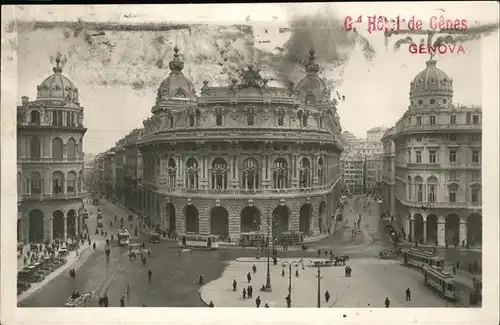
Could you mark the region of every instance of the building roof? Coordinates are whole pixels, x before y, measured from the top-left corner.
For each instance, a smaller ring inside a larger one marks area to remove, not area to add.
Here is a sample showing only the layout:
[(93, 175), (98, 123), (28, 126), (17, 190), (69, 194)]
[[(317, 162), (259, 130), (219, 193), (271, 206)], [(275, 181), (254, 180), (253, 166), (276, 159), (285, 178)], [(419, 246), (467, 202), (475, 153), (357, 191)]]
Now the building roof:
[(37, 100), (62, 100), (67, 102), (71, 102), (78, 103), (78, 88), (73, 84), (74, 83), (62, 74), (63, 69), (60, 65), (61, 60), (59, 52), (55, 60), (56, 65), (53, 69), (53, 74), (45, 79), (37, 88)]
[(367, 132), (375, 132), (382, 131), (387, 129), (387, 127), (383, 126), (378, 126), (380, 127), (375, 127), (368, 130)]

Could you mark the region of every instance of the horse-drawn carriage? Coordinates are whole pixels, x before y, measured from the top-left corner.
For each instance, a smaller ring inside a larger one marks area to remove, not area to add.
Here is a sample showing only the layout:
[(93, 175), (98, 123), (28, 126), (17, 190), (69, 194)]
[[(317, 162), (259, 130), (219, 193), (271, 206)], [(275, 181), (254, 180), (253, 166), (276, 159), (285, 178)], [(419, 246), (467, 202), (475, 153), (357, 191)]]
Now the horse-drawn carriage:
[(401, 253), (402, 252), (398, 249), (388, 249), (384, 250), (379, 253), (379, 257), (382, 259), (393, 259), (398, 257)]
[(340, 266), (345, 266), (348, 260), (349, 260), (349, 256), (347, 255), (341, 255), (337, 256), (330, 256), (330, 258), (326, 259), (320, 259), (310, 260), (311, 264), (315, 267), (322, 266), (320, 267)]
[(80, 294), (79, 292), (74, 292), (68, 299), (65, 304), (66, 307), (84, 307), (86, 303), (92, 302), (91, 301), (93, 297), (93, 293), (92, 292), (88, 292), (84, 294)]

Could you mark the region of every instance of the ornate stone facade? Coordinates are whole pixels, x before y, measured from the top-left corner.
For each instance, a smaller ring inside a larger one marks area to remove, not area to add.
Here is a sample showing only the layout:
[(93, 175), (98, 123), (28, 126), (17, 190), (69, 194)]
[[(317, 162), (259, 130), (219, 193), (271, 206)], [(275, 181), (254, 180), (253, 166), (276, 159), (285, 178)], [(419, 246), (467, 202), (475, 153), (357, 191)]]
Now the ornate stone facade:
[(78, 234), (82, 225), (83, 198), (86, 194), (83, 185), (83, 161), (82, 142), (86, 129), (83, 125), (83, 110), (78, 101), (78, 91), (72, 82), (63, 75), (59, 55), (56, 59), (57, 66), (53, 69), (54, 73), (41, 83), (38, 87), (37, 99), (31, 102), (27, 96), (22, 96), (22, 105), (17, 107), (17, 166), (18, 218), (18, 241), (35, 242), (57, 238), (65, 238)]
[(481, 107), (466, 107), (453, 104), (453, 81), (442, 71), (436, 67), (436, 61), (428, 60), (426, 68), (415, 77), (410, 86), (410, 106), (396, 124), (392, 132), (384, 138), (384, 142), (393, 141), (395, 165), (394, 174), (395, 185), (390, 197), (395, 196), (395, 203), (391, 205), (400, 219), (408, 238), (441, 246), (469, 244), (479, 246), (482, 240), (481, 193), (481, 122), (482, 114)]
[(289, 230), (302, 231), (310, 235), (327, 231), (339, 200), (340, 172), (339, 158), (342, 148), (338, 140), (340, 121), (328, 89), (317, 73), (319, 69), (312, 50), (306, 67), (307, 74), (297, 85), (286, 88), (269, 87), (257, 68), (251, 65), (242, 70), (241, 80), (233, 79), (228, 87), (211, 87), (205, 81), (199, 97), (195, 96), (191, 82), (181, 73), (184, 64), (175, 48), (175, 56), (170, 65), (172, 72), (159, 88), (156, 104), (152, 109), (153, 115), (144, 122), (144, 129), (137, 141), (142, 168), (139, 185), (142, 189), (142, 211), (163, 230), (207, 234), (211, 233), (236, 239), (242, 231), (265, 231), (270, 225), (274, 234)]

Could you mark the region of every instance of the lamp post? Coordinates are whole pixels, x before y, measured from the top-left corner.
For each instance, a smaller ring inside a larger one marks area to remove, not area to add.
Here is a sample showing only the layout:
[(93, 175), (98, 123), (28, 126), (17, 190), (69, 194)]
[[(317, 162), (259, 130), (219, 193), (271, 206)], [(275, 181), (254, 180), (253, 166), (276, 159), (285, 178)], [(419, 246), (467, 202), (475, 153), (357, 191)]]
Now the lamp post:
[(267, 267), (266, 286), (266, 290), (267, 292), (271, 292), (272, 290), (271, 282), (270, 269), (270, 245), (269, 241), (270, 237), (270, 220), (269, 209), (267, 209), (267, 221), (268, 225), (267, 234)]
[(291, 293), (292, 287), (291, 283), (292, 275), (292, 267), (298, 267), (300, 266), (300, 262), (296, 261), (283, 261), (281, 265), (282, 265), (283, 268), (288, 267), (289, 271), (289, 285), (288, 290), (289, 294), (290, 306), (291, 304)]
[(321, 281), (321, 266), (318, 266), (317, 275), (318, 280), (317, 301), (317, 308), (320, 308), (321, 304), (321, 285), (320, 287)]

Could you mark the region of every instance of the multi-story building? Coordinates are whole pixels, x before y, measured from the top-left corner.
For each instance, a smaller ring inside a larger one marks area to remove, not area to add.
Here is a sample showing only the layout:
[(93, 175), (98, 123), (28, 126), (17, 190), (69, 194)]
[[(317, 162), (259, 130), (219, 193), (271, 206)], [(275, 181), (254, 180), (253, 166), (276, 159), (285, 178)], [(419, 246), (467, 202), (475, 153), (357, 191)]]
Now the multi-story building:
[(138, 154), (139, 150), (137, 148), (136, 143), (139, 135), (141, 131), (140, 129), (135, 129), (129, 134), (125, 138), (125, 163), (124, 167), (125, 187), (124, 191), (125, 193), (125, 205), (126, 207), (135, 211), (140, 211), (140, 199), (139, 192), (137, 186), (138, 177), (137, 170)]
[(466, 107), (453, 104), (453, 80), (437, 67), (435, 60), (428, 60), (425, 69), (416, 76), (410, 84), (410, 104), (408, 109), (397, 122), (394, 128), (394, 134), (386, 138), (394, 141), (396, 166), (395, 171), (395, 190), (397, 215), (404, 218), (404, 228), (408, 238), (424, 242), (435, 243), (441, 246), (448, 244), (469, 244), (480, 245), (482, 239), (481, 194), (481, 122), (482, 114), (481, 107)]
[(124, 206), (125, 204), (125, 173), (124, 168), (125, 170), (126, 148), (125, 150), (126, 139), (122, 137), (116, 144), (114, 148), (115, 156), (114, 154), (113, 159), (115, 170), (114, 184), (113, 197), (118, 203)]
[(381, 190), (382, 168), (382, 154), (375, 154), (377, 155), (365, 156), (365, 185), (364, 189), (366, 193), (373, 194), (381, 195)]
[(365, 159), (362, 155), (355, 153), (348, 153), (346, 156), (342, 155), (341, 160), (341, 166), (343, 181), (343, 189), (346, 193), (357, 194), (362, 194), (364, 186), (365, 164)]
[(396, 213), (395, 206), (395, 153), (394, 142), (392, 141), (392, 137), (394, 134), (395, 129), (392, 127), (386, 131), (381, 139), (383, 145), (382, 166), (382, 210), (389, 214), (390, 216), (395, 217)]
[(366, 131), (367, 135), (367, 141), (370, 142), (380, 142), (384, 134), (387, 129), (387, 127), (381, 126), (377, 127), (375, 127)]
[(116, 177), (115, 158), (114, 160), (115, 154), (113, 147), (104, 153), (103, 162), (103, 172), (104, 178), (103, 176), (104, 186), (104, 194), (108, 198), (114, 198), (114, 193), (116, 186)]
[(82, 151), (83, 139), (86, 129), (83, 125), (83, 108), (79, 102), (78, 88), (63, 74), (58, 54), (52, 75), (45, 79), (37, 88), (37, 99), (31, 102), (28, 97), (22, 96), (22, 105), (17, 107), (17, 145), (18, 231), (18, 240), (26, 242), (51, 241), (56, 238), (65, 239), (76, 235), (80, 232), (82, 224), (83, 198), (86, 194), (83, 185), (83, 155)]
[(289, 88), (271, 87), (252, 64), (242, 71), (241, 80), (235, 79), (227, 87), (211, 87), (206, 81), (197, 97), (192, 83), (182, 73), (184, 65), (176, 47), (175, 54), (169, 65), (171, 73), (159, 87), (156, 103), (152, 109), (153, 116), (144, 121), (144, 130), (137, 141), (143, 165), (141, 178), (143, 212), (162, 230), (206, 234), (217, 234), (235, 239), (243, 232), (271, 230), (274, 234), (289, 230), (312, 234), (327, 230), (339, 201), (340, 157), (342, 146), (338, 140), (341, 128), (335, 105), (330, 98), (330, 91), (318, 75), (319, 67), (315, 60), (313, 51), (305, 67), (308, 74), (296, 85)]

